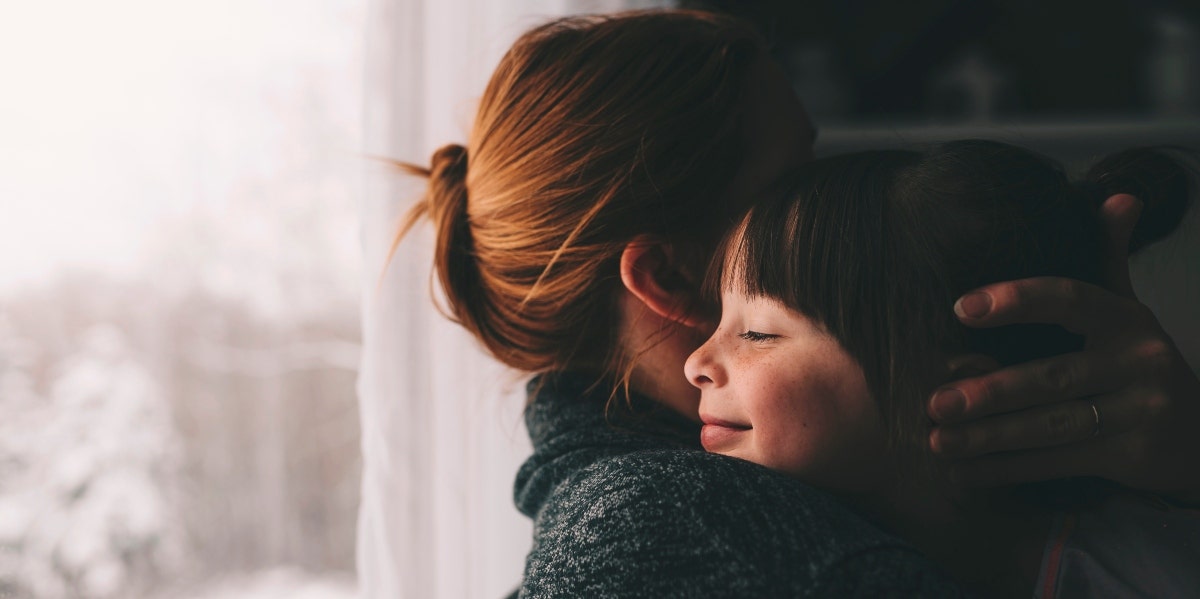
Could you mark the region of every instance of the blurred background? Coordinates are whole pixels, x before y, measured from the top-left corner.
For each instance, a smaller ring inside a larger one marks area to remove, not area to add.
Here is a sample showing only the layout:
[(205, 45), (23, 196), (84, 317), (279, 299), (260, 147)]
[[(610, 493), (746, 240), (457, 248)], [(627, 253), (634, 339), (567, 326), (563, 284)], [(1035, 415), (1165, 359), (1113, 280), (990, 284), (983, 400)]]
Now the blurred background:
[(188, 2), (49, 0), (6, 4), (0, 13), (0, 299), (0, 597), (126, 597), (352, 596), (360, 459), (355, 380), (359, 357), (360, 254), (357, 208), (361, 185), (362, 36), (366, 2), (337, 0), (212, 0)]
[[(0, 7), (0, 424), (0, 598), (499, 597), (517, 585), (529, 537), (528, 522), (511, 507), (511, 480), (527, 449), (520, 420), (521, 380), (495, 366), (430, 307), (428, 238), (420, 231), (386, 261), (396, 219), (421, 190), (419, 182), (398, 178), (374, 157), (426, 163), (434, 148), (466, 139), (474, 103), (499, 55), (521, 31), (557, 14), (677, 5), (734, 12), (760, 25), (820, 129), (817, 154), (973, 135), (1026, 143), (1079, 167), (1112, 148), (1148, 143), (1200, 144), (1200, 6), (1184, 1), (762, 1), (511, 0), (210, 0), (199, 2), (45, 0)], [(1180, 298), (1200, 297), (1194, 246), (1170, 245), (1143, 259), (1139, 289), (1189, 355), (1200, 356), (1200, 333), (1184, 321), (1194, 310)], [(1190, 281), (1190, 297), (1153, 281)]]
[(900, 3), (883, 0), (827, 0), (796, 2), (784, 0), (680, 0), (683, 6), (734, 13), (757, 24), (771, 42), (776, 59), (787, 69), (804, 104), (821, 131), (817, 145), (818, 154), (980, 136), (1028, 145), (1080, 170), (1108, 152), (1130, 146), (1151, 144), (1200, 145), (1200, 4), (1182, 0), (1053, 0), (918, 0)]
[(921, 0), (899, 3), (882, 0), (824, 0), (797, 2), (785, 0), (682, 0), (681, 5), (737, 14), (758, 24), (774, 47), (776, 56), (790, 71), (812, 116), (820, 123), (894, 123), (899, 120), (928, 123), (1014, 119), (1154, 118), (1195, 116), (1200, 100), (1200, 32), (1197, 28), (1200, 4), (1171, 0), (1059, 0), (1052, 2), (1029, 0)]

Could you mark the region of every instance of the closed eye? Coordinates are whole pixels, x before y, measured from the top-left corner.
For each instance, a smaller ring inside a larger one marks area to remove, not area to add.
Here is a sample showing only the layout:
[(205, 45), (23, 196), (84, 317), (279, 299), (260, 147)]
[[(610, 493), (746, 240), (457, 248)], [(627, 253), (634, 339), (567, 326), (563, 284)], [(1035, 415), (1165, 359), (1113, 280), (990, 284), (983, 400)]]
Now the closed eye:
[(778, 338), (780, 335), (761, 333), (754, 331), (748, 330), (738, 335), (741, 339), (754, 343), (764, 342)]

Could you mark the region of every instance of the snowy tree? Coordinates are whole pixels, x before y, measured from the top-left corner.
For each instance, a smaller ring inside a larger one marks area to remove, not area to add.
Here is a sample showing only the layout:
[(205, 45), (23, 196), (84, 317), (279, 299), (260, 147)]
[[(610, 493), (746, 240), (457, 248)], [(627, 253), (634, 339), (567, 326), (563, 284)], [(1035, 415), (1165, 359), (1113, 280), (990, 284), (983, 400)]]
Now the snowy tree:
[(0, 423), (0, 464), (5, 464), (0, 483), (0, 546), (5, 547), (1, 584), (15, 596), (101, 598), (127, 596), (176, 569), (181, 539), (170, 493), (179, 458), (170, 412), (155, 380), (128, 347), (123, 332), (110, 325), (95, 325), (84, 332), (77, 351), (57, 365), (57, 373), (44, 398), (37, 393), (22, 370), (19, 349), (11, 342), (0, 351), (11, 357), (0, 367), (0, 403), (6, 416)]

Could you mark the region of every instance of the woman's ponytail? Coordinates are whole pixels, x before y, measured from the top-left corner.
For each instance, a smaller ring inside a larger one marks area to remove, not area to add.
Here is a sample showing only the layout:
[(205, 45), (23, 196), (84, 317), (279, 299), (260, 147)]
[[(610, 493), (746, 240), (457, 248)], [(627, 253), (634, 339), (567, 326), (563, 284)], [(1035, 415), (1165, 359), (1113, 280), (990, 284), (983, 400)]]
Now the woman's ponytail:
[(472, 309), (472, 302), (466, 300), (480, 292), (478, 281), (478, 268), (475, 262), (468, 206), (467, 175), (468, 155), (465, 146), (450, 143), (436, 151), (433, 156), (427, 209), (437, 231), (434, 259), (437, 272), (454, 320), (478, 334), (479, 320)]
[(1145, 246), (1166, 237), (1178, 226), (1186, 211), (1192, 196), (1191, 183), (1193, 172), (1176, 154), (1195, 155), (1184, 149), (1165, 147), (1144, 147), (1125, 150), (1105, 157), (1090, 168), (1081, 187), (1087, 191), (1097, 206), (1113, 194), (1126, 193), (1136, 196), (1143, 204), (1143, 210), (1130, 239), (1129, 253), (1133, 253)]

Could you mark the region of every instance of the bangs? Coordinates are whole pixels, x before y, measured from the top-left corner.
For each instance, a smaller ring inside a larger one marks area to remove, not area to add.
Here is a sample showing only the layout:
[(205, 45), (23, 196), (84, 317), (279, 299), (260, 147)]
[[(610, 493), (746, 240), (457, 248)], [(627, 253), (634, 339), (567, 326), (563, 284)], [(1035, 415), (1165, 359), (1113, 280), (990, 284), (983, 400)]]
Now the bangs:
[(722, 243), (714, 264), (716, 277), (710, 293), (717, 295), (724, 292), (740, 294), (750, 298), (764, 298), (774, 300), (790, 308), (814, 317), (829, 313), (821, 302), (816, 302), (811, 291), (818, 287), (828, 290), (838, 283), (831, 281), (819, 286), (813, 283), (825, 280), (827, 275), (821, 267), (827, 260), (815, 252), (827, 253), (822, 243), (817, 242), (818, 233), (805, 218), (804, 203), (795, 201), (773, 201), (753, 207)]
[(873, 315), (882, 315), (878, 287), (889, 270), (888, 263), (885, 198), (895, 174), (890, 172), (916, 158), (910, 152), (866, 152), (815, 161), (800, 167), (786, 193), (767, 198), (753, 206), (735, 228), (722, 240), (709, 271), (707, 294), (716, 299), (722, 290), (776, 300), (812, 318), (848, 346), (854, 325)]

